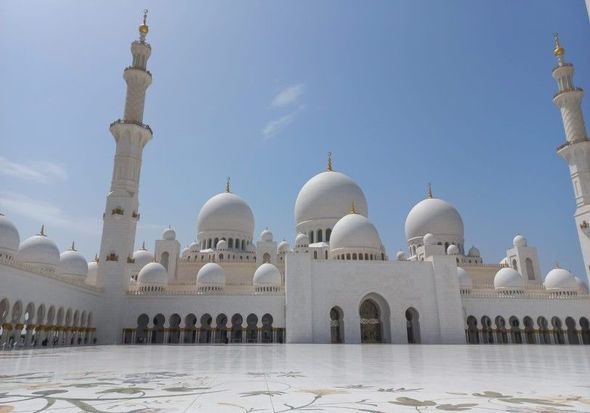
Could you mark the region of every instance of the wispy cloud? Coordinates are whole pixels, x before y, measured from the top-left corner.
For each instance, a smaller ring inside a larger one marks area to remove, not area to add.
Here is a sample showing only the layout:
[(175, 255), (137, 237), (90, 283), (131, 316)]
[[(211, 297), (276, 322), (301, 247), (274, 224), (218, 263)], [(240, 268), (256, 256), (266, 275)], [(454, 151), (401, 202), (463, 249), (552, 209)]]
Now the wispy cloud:
[(298, 102), (304, 93), (305, 87), (303, 83), (292, 85), (287, 87), (277, 94), (273, 99), (270, 105), (275, 108), (279, 108), (287, 106)]
[(0, 174), (21, 179), (45, 184), (55, 182), (67, 182), (68, 176), (64, 165), (50, 162), (38, 161), (33, 161), (21, 163), (11, 161), (4, 157), (0, 156)]
[(289, 114), (281, 117), (275, 120), (268, 122), (262, 130), (263, 135), (265, 139), (270, 139), (277, 135), (278, 133), (290, 124), (291, 124), (297, 112), (293, 112)]
[(54, 228), (62, 228), (86, 234), (90, 234), (94, 235), (101, 232), (101, 222), (96, 218), (81, 217), (69, 215), (58, 206), (48, 202), (44, 201), (35, 200), (25, 195), (12, 192), (0, 192), (0, 209), (10, 214), (17, 215), (34, 220), (41, 224), (45, 224)]

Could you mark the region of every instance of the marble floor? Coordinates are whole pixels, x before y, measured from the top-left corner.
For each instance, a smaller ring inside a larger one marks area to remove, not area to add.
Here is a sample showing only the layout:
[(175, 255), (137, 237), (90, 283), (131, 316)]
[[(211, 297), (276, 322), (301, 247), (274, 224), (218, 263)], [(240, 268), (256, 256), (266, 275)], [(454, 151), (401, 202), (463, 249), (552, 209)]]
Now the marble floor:
[(540, 412), (590, 412), (590, 346), (500, 346), (300, 345), (269, 345), (173, 346), (107, 346), (0, 352), (0, 413), (17, 412), (282, 412), (298, 411), (345, 412), (461, 411)]

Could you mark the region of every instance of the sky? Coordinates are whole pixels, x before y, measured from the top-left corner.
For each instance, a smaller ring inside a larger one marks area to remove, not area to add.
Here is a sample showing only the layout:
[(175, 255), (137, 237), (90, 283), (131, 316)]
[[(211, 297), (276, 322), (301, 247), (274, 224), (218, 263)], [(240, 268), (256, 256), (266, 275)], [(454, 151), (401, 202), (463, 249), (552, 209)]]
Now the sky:
[(352, 177), (362, 188), (369, 203), (369, 217), (376, 227), (391, 258), (398, 249), (405, 249), (404, 220), (411, 207), (424, 198), (430, 181), (435, 195), (450, 202), (460, 211), (465, 225), (465, 246), (477, 245), (486, 262), (500, 262), (516, 233), (523, 234), (538, 250), (544, 274), (557, 263), (579, 275), (585, 274), (573, 216), (575, 205), (568, 168), (554, 151), (565, 139), (560, 114), (551, 101), (557, 87), (550, 73), (554, 66), (553, 33), (559, 31), (567, 61), (575, 63), (575, 85), (590, 88), (589, 20), (584, 1), (370, 1), (173, 1), (4, 1), (0, 2), (0, 210), (16, 224), (23, 240), (39, 231), (41, 225), (63, 251), (75, 240), (78, 250), (90, 260), (99, 249), (102, 213), (110, 184), (115, 143), (107, 127), (123, 113), (125, 90), (122, 70), (131, 63), (130, 43), (137, 38), (143, 9), (149, 9), (152, 84), (147, 93), (144, 121), (152, 127), (155, 135), (144, 151), (140, 187), (140, 221), (135, 243), (153, 248), (164, 227), (172, 224), (183, 247), (195, 239), (198, 209), (212, 196), (223, 191), (227, 175), (232, 178), (232, 190), (249, 202), (256, 220), (255, 238), (267, 226), (279, 241), (295, 239), (294, 202), (301, 187), (310, 178), (325, 169), (328, 151), (333, 152), (334, 168)]

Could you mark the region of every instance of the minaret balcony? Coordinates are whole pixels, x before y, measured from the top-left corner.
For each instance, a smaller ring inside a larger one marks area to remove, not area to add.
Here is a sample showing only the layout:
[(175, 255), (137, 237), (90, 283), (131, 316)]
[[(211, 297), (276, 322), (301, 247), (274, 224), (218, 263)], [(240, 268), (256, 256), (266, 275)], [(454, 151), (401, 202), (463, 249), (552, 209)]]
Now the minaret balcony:
[(151, 79), (152, 75), (151, 72), (149, 70), (139, 67), (129, 66), (124, 69), (124, 72), (126, 72), (129, 70), (136, 70), (147, 74)]
[(110, 124), (110, 128), (112, 129), (114, 127), (118, 125), (135, 125), (145, 129), (151, 134), (153, 134), (152, 130), (149, 125), (143, 123), (138, 121), (118, 119)]
[(553, 99), (554, 99), (561, 95), (571, 92), (583, 92), (583, 90), (582, 88), (574, 87), (573, 88), (569, 88), (558, 91), (555, 95), (554, 93)]

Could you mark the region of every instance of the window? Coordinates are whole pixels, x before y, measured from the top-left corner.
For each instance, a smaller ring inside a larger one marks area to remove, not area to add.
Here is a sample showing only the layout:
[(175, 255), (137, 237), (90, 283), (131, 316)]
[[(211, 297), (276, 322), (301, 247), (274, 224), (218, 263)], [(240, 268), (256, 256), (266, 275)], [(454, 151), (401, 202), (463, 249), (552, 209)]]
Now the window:
[(528, 277), (529, 280), (533, 280), (535, 279), (535, 275), (534, 271), (533, 264), (532, 260), (530, 258), (526, 258), (525, 262), (526, 270)]
[(322, 242), (323, 240), (323, 233), (321, 229), (317, 231), (317, 242)]

